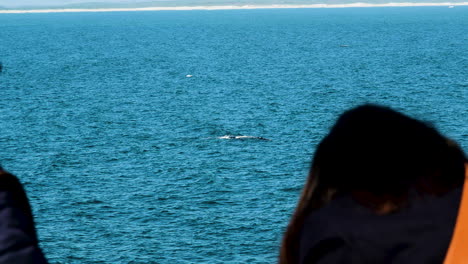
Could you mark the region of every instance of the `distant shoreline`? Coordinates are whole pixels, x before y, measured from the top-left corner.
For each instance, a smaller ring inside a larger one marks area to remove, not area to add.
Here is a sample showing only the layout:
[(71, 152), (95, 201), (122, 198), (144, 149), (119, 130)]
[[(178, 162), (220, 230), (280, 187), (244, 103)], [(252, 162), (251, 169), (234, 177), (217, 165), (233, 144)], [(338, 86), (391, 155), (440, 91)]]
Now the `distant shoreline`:
[(191, 6), (169, 7), (153, 7), (131, 8), (97, 8), (93, 9), (85, 8), (75, 8), (53, 9), (41, 9), (23, 10), (19, 9), (15, 10), (11, 9), (6, 9), (0, 10), (0, 14), (14, 14), (37, 13), (64, 13), (87, 12), (126, 12), (149, 11), (177, 11), (200, 10), (232, 10), (255, 9), (290, 9), (313, 8), (358, 8), (363, 7), (367, 8), (374, 7), (407, 7), (430, 6), (445, 6), (449, 7), (462, 6), (468, 6), (468, 2), (456, 3), (447, 2), (441, 3), (411, 3), (397, 3), (375, 4), (362, 3), (346, 4), (322, 4), (300, 5), (290, 5), (286, 4), (280, 5), (241, 5), (237, 6), (233, 5), (205, 6)]

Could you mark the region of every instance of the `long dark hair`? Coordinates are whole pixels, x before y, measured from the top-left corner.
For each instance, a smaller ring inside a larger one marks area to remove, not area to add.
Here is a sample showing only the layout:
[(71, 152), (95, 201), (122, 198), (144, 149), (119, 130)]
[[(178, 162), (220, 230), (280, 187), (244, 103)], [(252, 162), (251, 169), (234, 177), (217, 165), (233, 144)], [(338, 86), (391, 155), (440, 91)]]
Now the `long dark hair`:
[(463, 184), (466, 158), (460, 147), (440, 134), (436, 129), (425, 123), (402, 114), (389, 108), (376, 105), (363, 105), (345, 112), (341, 115), (326, 137), (319, 144), (314, 155), (308, 177), (297, 206), (283, 238), (280, 254), (279, 264), (299, 263), (297, 259), (300, 234), (305, 218), (311, 211), (318, 209), (333, 200), (336, 195), (350, 195), (354, 200), (378, 214), (385, 214), (400, 210), (408, 204), (408, 191), (413, 188), (422, 194), (441, 195)]

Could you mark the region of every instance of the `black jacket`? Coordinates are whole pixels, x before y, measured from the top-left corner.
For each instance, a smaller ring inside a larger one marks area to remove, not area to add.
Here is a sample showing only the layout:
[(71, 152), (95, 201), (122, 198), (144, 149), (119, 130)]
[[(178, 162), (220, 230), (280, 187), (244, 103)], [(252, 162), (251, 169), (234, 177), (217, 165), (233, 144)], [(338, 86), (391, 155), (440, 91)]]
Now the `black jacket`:
[(25, 192), (22, 186), (16, 177), (10, 174), (5, 172), (0, 167), (0, 264), (45, 264), (47, 262), (41, 250), (38, 245), (38, 241), (30, 206)]
[(352, 198), (344, 196), (335, 199), (328, 205), (307, 215), (301, 234), (300, 245), (300, 263), (336, 264), (341, 263), (392, 263), (396, 264), (405, 263), (409, 264), (426, 263), (443, 263), (453, 232), (461, 197), (461, 187), (440, 197), (419, 197), (415, 194), (409, 207), (392, 214), (381, 216), (374, 214), (368, 209), (356, 203)]

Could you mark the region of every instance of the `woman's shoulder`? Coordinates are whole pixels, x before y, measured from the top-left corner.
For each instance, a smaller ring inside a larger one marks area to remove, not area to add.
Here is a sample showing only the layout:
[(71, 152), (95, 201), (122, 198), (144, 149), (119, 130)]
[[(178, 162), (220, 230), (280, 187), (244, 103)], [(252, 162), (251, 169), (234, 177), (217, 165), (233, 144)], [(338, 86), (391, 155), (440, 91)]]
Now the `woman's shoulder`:
[[(340, 263), (339, 259), (343, 258), (343, 263), (378, 263), (379, 259), (387, 260), (390, 253), (395, 260), (391, 263), (410, 263), (411, 259), (419, 263), (425, 259), (430, 262), (437, 260), (441, 263), (450, 242), (461, 196), (461, 188), (458, 188), (442, 196), (420, 196), (414, 195), (409, 206), (397, 212), (386, 215), (377, 215), (363, 206), (357, 203), (350, 196), (342, 196), (335, 199), (329, 204), (308, 214), (305, 219), (300, 238), (300, 257), (303, 263)], [(311, 257), (314, 261), (310, 262)]]

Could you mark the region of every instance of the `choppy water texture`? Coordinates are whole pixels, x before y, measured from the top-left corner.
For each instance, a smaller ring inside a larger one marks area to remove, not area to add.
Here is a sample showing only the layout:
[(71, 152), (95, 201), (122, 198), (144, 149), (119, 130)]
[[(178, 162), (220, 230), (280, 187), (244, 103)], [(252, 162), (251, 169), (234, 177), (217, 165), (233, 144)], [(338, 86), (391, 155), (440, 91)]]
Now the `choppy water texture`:
[[(414, 116), (434, 122), (439, 129), (462, 144), (466, 151), (468, 144), (468, 61), (468, 7), (417, 7), (411, 8), (380, 8), (200, 11), (0, 15), (0, 58), (4, 67), (0, 77), (0, 158), (4, 167), (18, 175), (27, 188), (36, 218), (41, 245), (52, 263), (273, 263), (277, 255), (279, 240), (298, 197), (314, 148), (341, 111), (361, 103), (372, 102), (388, 105)], [(219, 138), (227, 135), (261, 137), (269, 139), (247, 138)]]

